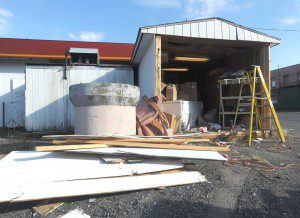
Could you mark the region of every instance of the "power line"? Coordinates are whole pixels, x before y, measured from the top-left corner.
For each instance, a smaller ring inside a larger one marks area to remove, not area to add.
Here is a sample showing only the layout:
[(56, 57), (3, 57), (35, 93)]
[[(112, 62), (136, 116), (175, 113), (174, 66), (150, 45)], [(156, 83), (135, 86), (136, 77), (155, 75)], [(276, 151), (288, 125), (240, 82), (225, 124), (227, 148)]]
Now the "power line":
[(263, 28), (249, 27), (250, 29), (263, 30), (276, 31), (291, 32), (300, 32), (300, 28), (299, 30), (297, 29), (282, 29), (268, 28)]

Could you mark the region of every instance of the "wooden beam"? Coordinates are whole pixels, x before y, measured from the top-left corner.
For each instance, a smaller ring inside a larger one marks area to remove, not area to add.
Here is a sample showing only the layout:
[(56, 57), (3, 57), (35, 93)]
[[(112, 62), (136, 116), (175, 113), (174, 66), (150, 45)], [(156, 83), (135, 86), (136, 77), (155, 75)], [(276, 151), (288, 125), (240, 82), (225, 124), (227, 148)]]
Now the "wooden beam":
[(95, 148), (116, 147), (129, 147), (150, 148), (171, 149), (184, 150), (190, 150), (211, 151), (227, 151), (231, 150), (227, 147), (220, 147), (206, 146), (188, 145), (166, 144), (143, 143), (133, 142), (129, 142), (107, 141), (103, 141), (103, 144), (82, 144), (66, 145), (44, 146), (37, 146), (35, 147), (36, 151), (50, 151), (69, 150), (82, 149)]
[[(270, 85), (271, 78), (270, 69), (270, 51), (269, 46), (267, 46), (262, 48), (261, 48), (260, 52), (261, 58), (261, 68), (266, 84), (269, 91), (271, 94)], [(263, 124), (263, 128), (268, 129), (272, 128), (271, 127), (271, 111), (269, 107), (262, 107), (262, 113), (263, 121), (262, 119)], [(265, 105), (269, 104), (268, 103), (267, 100), (262, 100), (262, 104)], [(266, 95), (263, 91), (262, 96), (262, 97), (266, 97)], [(263, 90), (262, 86), (261, 89), (262, 90)]]
[[(210, 139), (201, 139), (203, 138), (195, 139), (163, 139), (139, 138), (133, 138), (131, 139), (112, 139), (114, 140), (109, 139), (109, 141), (128, 142), (133, 142), (152, 143), (172, 144), (180, 144), (193, 143), (206, 142), (210, 142)], [(57, 144), (76, 143), (91, 143), (95, 144), (102, 143), (106, 143), (104, 142), (108, 140), (102, 139), (94, 139), (90, 140), (86, 139), (67, 139), (63, 140), (53, 140), (52, 143)]]
[(155, 59), (156, 77), (156, 95), (158, 96), (160, 95), (162, 90), (161, 81), (161, 37), (159, 36), (155, 36)]

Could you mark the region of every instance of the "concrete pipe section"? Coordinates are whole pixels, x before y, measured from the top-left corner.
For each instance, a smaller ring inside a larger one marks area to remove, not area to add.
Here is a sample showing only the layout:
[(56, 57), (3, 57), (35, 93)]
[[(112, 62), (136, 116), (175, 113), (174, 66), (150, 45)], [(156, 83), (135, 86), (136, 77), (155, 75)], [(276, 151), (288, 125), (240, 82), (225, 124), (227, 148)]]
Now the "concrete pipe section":
[(75, 134), (82, 135), (104, 135), (108, 134), (131, 135), (136, 135), (136, 105), (140, 97), (140, 91), (138, 87), (126, 84), (110, 83), (88, 83), (82, 84), (71, 85), (69, 88), (69, 97), (75, 108)]

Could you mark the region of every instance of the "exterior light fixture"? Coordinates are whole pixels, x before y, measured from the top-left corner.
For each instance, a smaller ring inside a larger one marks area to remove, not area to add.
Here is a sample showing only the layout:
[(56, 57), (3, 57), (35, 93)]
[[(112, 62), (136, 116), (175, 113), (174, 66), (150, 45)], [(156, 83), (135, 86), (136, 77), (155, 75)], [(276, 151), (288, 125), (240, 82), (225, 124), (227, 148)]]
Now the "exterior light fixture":
[(175, 57), (174, 60), (179, 61), (184, 61), (199, 62), (206, 62), (210, 60), (209, 58), (205, 57)]
[(181, 72), (185, 72), (189, 70), (188, 68), (164, 68), (161, 70), (166, 71), (172, 71)]

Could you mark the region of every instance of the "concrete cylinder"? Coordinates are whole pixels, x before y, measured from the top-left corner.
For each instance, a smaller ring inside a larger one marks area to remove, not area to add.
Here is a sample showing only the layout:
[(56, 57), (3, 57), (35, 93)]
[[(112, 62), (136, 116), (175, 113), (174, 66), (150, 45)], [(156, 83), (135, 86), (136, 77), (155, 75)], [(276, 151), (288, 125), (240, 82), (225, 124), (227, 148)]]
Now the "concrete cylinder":
[(71, 85), (69, 88), (69, 97), (75, 108), (75, 134), (80, 135), (109, 135), (113, 134), (126, 135), (136, 135), (136, 105), (140, 97), (140, 91), (138, 87), (126, 84), (110, 83), (87, 83), (85, 84), (81, 84)]

